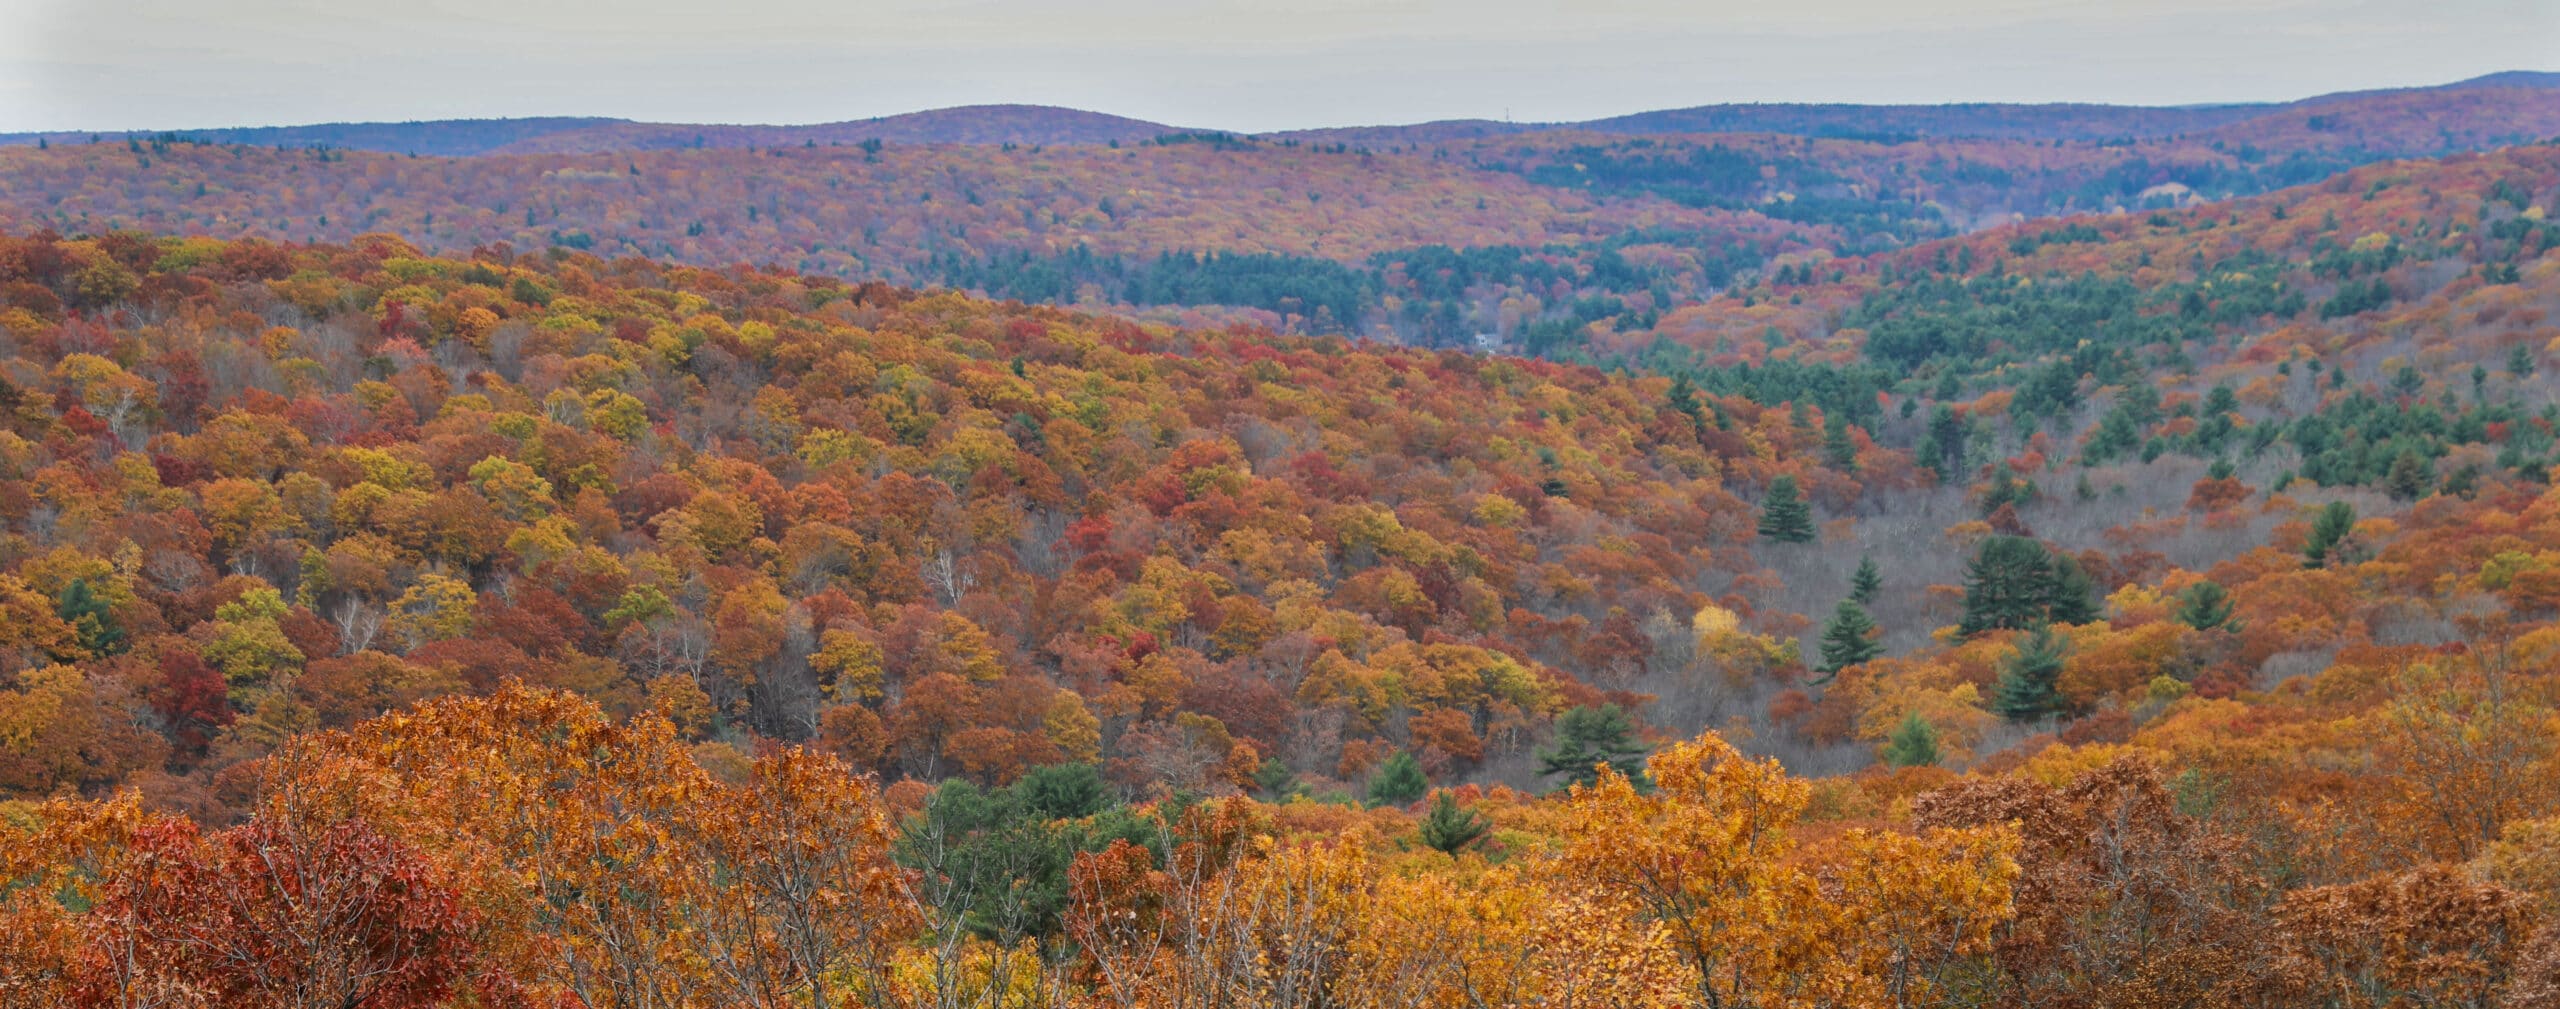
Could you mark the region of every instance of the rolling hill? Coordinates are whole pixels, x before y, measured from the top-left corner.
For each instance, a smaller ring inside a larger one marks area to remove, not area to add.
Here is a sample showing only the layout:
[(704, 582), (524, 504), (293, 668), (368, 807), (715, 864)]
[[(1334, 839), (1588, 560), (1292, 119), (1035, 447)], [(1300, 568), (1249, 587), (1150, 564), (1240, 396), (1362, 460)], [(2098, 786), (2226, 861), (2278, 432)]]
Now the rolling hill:
[(839, 123), (781, 126), (648, 123), (601, 117), (562, 117), (130, 131), (64, 131), (0, 134), (0, 147), (178, 137), (208, 143), (297, 148), (315, 147), (403, 154), (469, 156), (499, 153), (586, 153), (694, 148), (738, 148), (804, 145), (841, 146), (872, 140), (905, 144), (1097, 144), (1142, 141), (1183, 129), (1094, 112), (1034, 105), (987, 105), (948, 108)]
[[(1536, 123), (1454, 120), (1408, 125), (1318, 128), (1270, 133), (1267, 140), (1377, 147), (1483, 139), (1525, 133), (1564, 131), (1636, 136), (1759, 133), (1821, 138), (1887, 140), (2126, 141), (2208, 136), (2274, 146), (2253, 138), (2319, 113), (2322, 125), (2304, 131), (2332, 136), (2286, 140), (2322, 148), (2353, 144), (2378, 153), (2410, 156), (2486, 146), (2480, 137), (2541, 139), (2560, 132), (2551, 109), (2560, 90), (2560, 73), (2508, 71), (2437, 86), (2335, 93), (2289, 102), (2165, 107), (2082, 104), (1959, 103), (1930, 105), (1732, 104), (1649, 111), (1585, 121)], [(0, 133), (0, 146), (74, 143), (174, 135), (220, 144), (315, 146), (409, 154), (463, 156), (497, 153), (598, 153), (615, 151), (884, 143), (1001, 145), (1134, 143), (1169, 134), (1222, 132), (1213, 125), (1182, 127), (1081, 110), (1035, 105), (980, 105), (813, 125), (684, 124), (569, 117), (255, 127)], [(2422, 118), (2446, 129), (2431, 149), (2423, 137), (2366, 123), (2378, 119), (2395, 123)]]
[[(2541, 78), (2496, 79), (2247, 110), (1943, 109), (1899, 122), (1946, 131), (2202, 128), (2148, 139), (1543, 131), (1382, 142), (1196, 134), (1077, 144), (863, 142), (581, 120), (504, 140), (545, 151), (444, 156), (145, 137), (0, 152), (0, 1003), (485, 1005), (1520, 1006), (2552, 1006), (2560, 992), (2560, 196)], [(918, 135), (1154, 127), (1000, 108), (912, 124)]]

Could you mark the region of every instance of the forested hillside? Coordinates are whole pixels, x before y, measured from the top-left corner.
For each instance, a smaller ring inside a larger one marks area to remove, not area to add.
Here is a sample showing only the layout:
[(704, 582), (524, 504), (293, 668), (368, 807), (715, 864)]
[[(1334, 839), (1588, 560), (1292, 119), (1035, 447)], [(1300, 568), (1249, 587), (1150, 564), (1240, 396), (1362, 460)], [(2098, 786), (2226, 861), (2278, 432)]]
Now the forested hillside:
[(2493, 77), (2464, 87), (2347, 96), (2354, 115), (2312, 124), (2323, 100), (2253, 113), (2259, 145), (2193, 134), (2124, 141), (1540, 132), (1383, 145), (1193, 133), (1090, 145), (874, 143), (437, 157), (148, 139), (0, 151), (0, 628), (0, 1003), (11, 1006), (1040, 1007), (2538, 1007), (2560, 1003), (2560, 487), (2560, 146), (2410, 157), (2539, 131), (2538, 81)]
[[(382, 230), (450, 255), (500, 241), (527, 253), (552, 246), (721, 267), (745, 261), (843, 277), (953, 286), (1002, 298), (1125, 310), (1163, 321), (1244, 321), (1293, 332), (1358, 334), (1420, 345), (1500, 347), (1544, 357), (1575, 350), (1592, 322), (1617, 331), (1652, 329), (1666, 313), (1773, 274), (1787, 254), (1864, 255), (2037, 217), (2182, 207), (2315, 182), (2371, 162), (2534, 142), (2560, 135), (2560, 92), (2533, 78), (2500, 77), (2445, 87), (2329, 96), (2286, 105), (2157, 110), (2102, 107), (1737, 107), (1493, 134), (1445, 128), (1252, 136), (1172, 128), (1064, 109), (992, 105), (813, 127), (692, 126), (592, 120), (522, 120), (48, 139), (0, 151), (0, 222), (78, 233), (130, 229), (289, 241), (339, 241)], [(422, 141), (380, 153), (359, 149), (406, 128)]]
[[(1211, 331), (1185, 331), (760, 271), (708, 271), (574, 255), (432, 259), (381, 235), (345, 247), (37, 236), (10, 246), (19, 559), (58, 573), (21, 575), (19, 593), (52, 600), (83, 579), (117, 659), (147, 681), (167, 662), (213, 676), (216, 725), (88, 741), (21, 765), (13, 787), (35, 794), (178, 763), (210, 774), (300, 727), (341, 725), (385, 707), (376, 653), (417, 659), (427, 694), (518, 676), (582, 689), (625, 713), (682, 684), (702, 691), (704, 725), (791, 739), (851, 731), (890, 776), (1011, 778), (1028, 766), (1162, 744), (1125, 767), (1124, 784), (1199, 788), (1233, 760), (1285, 754), (1314, 774), (1353, 780), (1422, 725), (1429, 771), (1458, 777), (1490, 760), (1513, 770), (1549, 717), (1695, 666), (1654, 660), (1652, 638), (1686, 639), (1690, 617), (1751, 563), (1752, 510), (1726, 488), (1754, 485), (1815, 449), (1820, 430), (1737, 399), (1664, 408), (1665, 380), (1609, 379), (1587, 368)], [(66, 618), (18, 623), (24, 665), (71, 655)]]
[[(2496, 198), (2376, 188), (2373, 213), (2416, 234), (2499, 233), (2497, 272), (2346, 312), (2407, 339), (2408, 370), (2311, 369), (2292, 329), (2243, 335), (2232, 361), (2294, 367), (2306, 393), (2164, 394), (2134, 473), (2067, 427), (2040, 429), (1996, 371), (1834, 412), (1711, 372), (1627, 378), (1575, 366), (1226, 330), (1176, 329), (767, 270), (694, 268), (566, 251), (436, 259), (386, 235), (339, 245), (36, 233), (6, 242), (0, 683), (0, 831), (0, 986), (33, 1004), (242, 1004), (306, 990), (376, 1004), (768, 1004), (1178, 1005), (1207, 989), (1264, 1004), (1913, 1004), (2540, 1005), (2554, 988), (2554, 661), (2560, 661), (2560, 500), (2538, 466), (2491, 462), (2550, 445), (2540, 303), (2556, 286), (2533, 211), (2553, 183), (2530, 153), (2446, 165)], [(2242, 445), (2290, 439), (2326, 416), (2336, 445), (2402, 445), (2376, 494), (2270, 479)], [(2225, 449), (2175, 508), (2129, 504), (2216, 438)], [(2071, 383), (2112, 417), (2167, 368), (2119, 385), (2101, 359)], [(2168, 327), (2120, 339), (2144, 363), (2232, 343)], [(2070, 480), (2115, 528), (2037, 530)], [(2524, 298), (2462, 303), (2481, 340), (2428, 307), (2494, 287)], [(2488, 410), (2480, 445), (2425, 428)], [(2141, 234), (2211, 236), (2200, 213)]]
[[(2403, 154), (2440, 153), (2478, 144), (2482, 132), (2530, 137), (2551, 91), (2560, 90), (2560, 74), (2513, 70), (2438, 86), (2335, 93), (2293, 101), (2163, 107), (2092, 104), (1975, 103), (1888, 105), (1770, 103), (1665, 109), (1576, 122), (1529, 123), (1481, 120), (1283, 130), (1262, 135), (1269, 140), (1384, 147), (1562, 130), (1625, 135), (1752, 133), (1822, 138), (2059, 141), (2123, 141), (2234, 134), (2249, 140), (2292, 125), (2331, 135), (2321, 142)], [(401, 154), (588, 153), (675, 147), (755, 147), (839, 143), (1067, 144), (1145, 141), (1169, 133), (1210, 132), (1215, 123), (1181, 127), (1082, 110), (1034, 105), (977, 105), (811, 125), (743, 126), (576, 117), (347, 123), (183, 130), (189, 136), (210, 143), (333, 147)], [(0, 133), (0, 146), (150, 139), (178, 123), (160, 129)], [(2368, 126), (2399, 126), (2374, 135)]]

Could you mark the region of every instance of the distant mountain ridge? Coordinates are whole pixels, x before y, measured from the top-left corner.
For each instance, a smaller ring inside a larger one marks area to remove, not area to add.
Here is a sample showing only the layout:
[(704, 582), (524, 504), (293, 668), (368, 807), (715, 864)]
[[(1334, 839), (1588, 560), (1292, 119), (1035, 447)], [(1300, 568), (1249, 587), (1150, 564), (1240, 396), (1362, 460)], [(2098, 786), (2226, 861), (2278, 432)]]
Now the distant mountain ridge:
[(954, 107), (871, 119), (812, 125), (694, 125), (608, 121), (573, 129), (546, 132), (493, 149), (490, 153), (594, 153), (622, 150), (665, 150), (692, 147), (734, 148), (803, 145), (848, 145), (872, 140), (905, 144), (1094, 144), (1142, 141), (1185, 130), (1174, 126), (1108, 114), (1060, 107), (1011, 104)]
[(809, 125), (746, 125), (651, 123), (604, 117), (555, 117), (169, 130), (81, 131), (0, 134), (0, 146), (33, 146), (41, 140), (57, 144), (174, 135), (215, 143), (297, 147), (320, 146), (391, 153), (445, 156), (551, 153), (600, 153), (614, 151), (856, 144), (868, 140), (909, 144), (1094, 144), (1141, 141), (1184, 131), (1180, 127), (1078, 109), (1019, 104), (963, 106), (861, 120)]
[(1532, 132), (1575, 131), (1627, 135), (1711, 133), (1761, 133), (1844, 139), (2135, 140), (2204, 134), (2256, 121), (2335, 106), (2400, 105), (2437, 101), (2453, 104), (2474, 100), (2483, 92), (2503, 92), (2525, 100), (2560, 98), (2560, 72), (2504, 71), (2443, 85), (2339, 92), (2287, 102), (2146, 106), (2081, 103), (1956, 103), (1920, 105), (1825, 103), (1740, 103), (1657, 110), (1584, 121), (1516, 123), (1487, 120), (1451, 120), (1411, 125), (1312, 129), (1269, 134), (1269, 138), (1362, 144), (1456, 141)]
[(437, 156), (470, 156), (489, 153), (501, 147), (549, 134), (587, 129), (624, 121), (598, 117), (536, 117), (528, 118), (349, 123), (173, 130), (52, 131), (0, 134), (0, 146), (34, 146), (40, 142), (71, 144), (175, 134), (216, 143), (295, 147), (315, 146)]
[[(1583, 121), (1518, 123), (1468, 118), (1402, 125), (1317, 128), (1261, 134), (1263, 140), (1365, 145), (1453, 142), (1533, 132), (1576, 131), (1620, 135), (1760, 133), (1843, 139), (2130, 140), (2211, 134), (2241, 139), (2266, 127), (2302, 126), (2307, 115), (2323, 115), (2320, 131), (2363, 108), (2385, 109), (2402, 118), (2446, 111), (2477, 113), (2485, 95), (2544, 105), (2560, 101), (2560, 73), (2516, 70), (2494, 73), (2443, 85), (2331, 93), (2290, 102), (2155, 106), (2073, 103), (1954, 103), (1927, 105), (1820, 103), (1721, 104), (1647, 111)], [(354, 123), (178, 130), (60, 131), (0, 134), (0, 146), (150, 137), (170, 132), (205, 141), (263, 146), (314, 146), (444, 156), (859, 144), (867, 140), (905, 144), (1124, 144), (1203, 130), (1072, 108), (1017, 104), (954, 107), (860, 120), (804, 125), (656, 124), (601, 116)], [(2472, 131), (2495, 136), (2492, 123)]]

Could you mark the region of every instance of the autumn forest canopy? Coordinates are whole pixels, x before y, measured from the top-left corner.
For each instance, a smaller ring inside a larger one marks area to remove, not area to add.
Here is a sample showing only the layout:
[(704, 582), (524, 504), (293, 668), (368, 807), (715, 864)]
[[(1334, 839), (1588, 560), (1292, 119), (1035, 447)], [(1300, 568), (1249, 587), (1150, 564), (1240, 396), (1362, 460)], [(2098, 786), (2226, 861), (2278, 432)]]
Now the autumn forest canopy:
[(1248, 136), (1055, 109), (988, 107), (807, 128), (553, 119), (0, 139), (0, 1004), (37, 1006), (698, 1007), (2532, 1007), (2560, 1000), (2560, 222), (2560, 90), (2534, 74), (2260, 106), (1718, 106), (1568, 124), (1449, 123)]

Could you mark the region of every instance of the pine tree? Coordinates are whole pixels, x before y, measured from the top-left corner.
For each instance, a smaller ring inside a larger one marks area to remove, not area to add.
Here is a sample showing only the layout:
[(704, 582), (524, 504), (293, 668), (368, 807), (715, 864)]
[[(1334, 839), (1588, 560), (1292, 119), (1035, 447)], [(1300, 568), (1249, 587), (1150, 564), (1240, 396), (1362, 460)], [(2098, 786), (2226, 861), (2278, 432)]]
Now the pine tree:
[(2101, 616), (2094, 581), (2078, 563), (2067, 555), (2052, 554), (2049, 561), (2045, 617), (2049, 622), (2074, 625), (2096, 622)]
[(1693, 384), (1687, 375), (1676, 376), (1666, 398), (1666, 405), (1675, 412), (1685, 415), (1689, 419), (1693, 430), (1701, 430), (1705, 425), (1701, 404)]
[(1483, 820), (1472, 808), (1460, 805), (1451, 791), (1443, 790), (1434, 794), (1432, 803), (1419, 825), (1420, 838), (1425, 846), (1452, 856), (1482, 840), (1490, 830), (1490, 824)]
[(2396, 499), (2406, 501), (2424, 497), (2434, 483), (2433, 465), (2415, 448), (2404, 448), (2389, 467), (2385, 477), (2385, 489)]
[(2045, 622), (2055, 590), (2052, 559), (2041, 544), (2020, 536), (1995, 536), (1985, 541), (1966, 570), (1964, 608), (1958, 632), (1967, 638), (1994, 629), (2023, 629)]
[(2304, 547), (2305, 568), (2318, 568), (2325, 565), (2330, 554), (2343, 539), (2352, 532), (2355, 521), (2355, 512), (2351, 505), (2343, 501), (2336, 501), (2326, 506), (2315, 519)]
[(57, 599), (57, 615), (76, 630), (80, 646), (93, 655), (104, 656), (122, 651), (126, 638), (126, 632), (116, 624), (107, 601), (97, 596), (84, 578), (75, 578), (63, 588)]
[(1541, 751), (1541, 776), (1567, 775), (1567, 784), (1590, 784), (1598, 780), (1597, 765), (1606, 764), (1628, 779), (1642, 781), (1644, 748), (1635, 740), (1633, 726), (1623, 710), (1615, 704), (1592, 707), (1575, 707), (1557, 718), (1558, 739), (1554, 748)]
[(1871, 606), (1880, 594), (1882, 586), (1880, 571), (1871, 556), (1862, 556), (1860, 565), (1853, 574), (1850, 588), (1849, 599), (1863, 606)]
[(2533, 353), (2524, 343), (2518, 343), (2512, 346), (2504, 370), (2512, 377), (2520, 379), (2530, 377), (2534, 374), (2536, 366)]
[(1822, 673), (1835, 675), (1844, 668), (1871, 660), (1882, 654), (1883, 648), (1874, 638), (1877, 626), (1862, 607), (1853, 599), (1841, 601), (1822, 635), (1820, 648)]
[(1367, 789), (1367, 799), (1374, 805), (1405, 806), (1421, 798), (1429, 789), (1429, 782), (1418, 761), (1409, 751), (1398, 751), (1389, 758), (1369, 781)]
[(1781, 476), (1773, 480), (1764, 501), (1758, 527), (1758, 534), (1764, 538), (1787, 543), (1806, 543), (1814, 539), (1814, 527), (1809, 504), (1803, 499), (1794, 476)]
[(1981, 505), (1982, 514), (1987, 518), (2005, 506), (2012, 507), (2032, 503), (2039, 494), (2034, 485), (2018, 479), (2007, 464), (2003, 463), (1997, 469), (1990, 486), (1985, 493)]
[(1268, 757), (1257, 769), (1253, 777), (1255, 790), (1265, 802), (1282, 803), (1305, 793), (1305, 787), (1290, 768), (1277, 757)]
[(1942, 758), (1937, 743), (1937, 731), (1927, 719), (1915, 711), (1909, 714), (1892, 735), (1884, 753), (1884, 758), (1891, 767), (1935, 766)]
[(1963, 478), (1965, 469), (1967, 433), (1963, 422), (1950, 407), (1942, 404), (1934, 408), (1929, 422), (1926, 451), (1923, 456), (1923, 463), (1935, 471), (1941, 483), (1949, 483)]
[(2200, 581), (2179, 594), (2180, 606), (2175, 617), (2198, 631), (2207, 631), (2226, 626), (2234, 611), (2229, 591), (2214, 581)]
[(2039, 627), (2018, 642), (2017, 649), (2004, 663), (1990, 704), (1994, 713), (2015, 721), (2031, 721), (2053, 713), (2061, 707), (2056, 685), (2065, 660), (2064, 642), (2052, 633), (2049, 627)]
[(1849, 436), (1846, 416), (1836, 414), (1827, 418), (1823, 451), (1826, 464), (1832, 468), (1846, 474), (1854, 475), (1857, 471), (1855, 444)]
[(2457, 468), (2446, 477), (2440, 489), (2442, 494), (2467, 500), (2473, 499), (2478, 489), (2479, 471), (2475, 465), (2466, 464)]
[(2393, 375), (2392, 386), (2395, 393), (2404, 398), (2413, 398), (2424, 389), (2426, 382), (2425, 378), (2414, 366), (2404, 365)]

